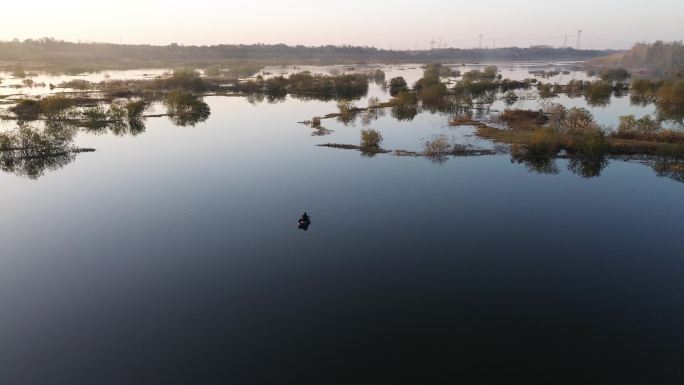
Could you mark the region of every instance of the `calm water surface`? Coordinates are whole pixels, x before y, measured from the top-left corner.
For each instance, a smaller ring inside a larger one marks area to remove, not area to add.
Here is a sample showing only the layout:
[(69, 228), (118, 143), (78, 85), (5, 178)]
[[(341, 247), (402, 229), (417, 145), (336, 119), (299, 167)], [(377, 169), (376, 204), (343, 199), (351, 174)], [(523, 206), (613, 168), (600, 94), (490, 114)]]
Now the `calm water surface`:
[[(567, 159), (556, 160), (558, 174), (538, 174), (504, 155), (456, 158), (439, 165), (424, 159), (380, 155), (368, 158), (357, 152), (315, 147), (324, 142), (357, 143), (362, 123), (347, 126), (330, 119), (323, 124), (335, 132), (325, 137), (311, 136), (312, 129), (296, 122), (335, 111), (335, 102), (310, 102), (289, 98), (285, 102), (250, 104), (245, 98), (207, 97), (213, 115), (194, 127), (177, 127), (165, 118), (146, 119), (146, 131), (134, 137), (79, 133), (75, 143), (98, 151), (78, 155), (73, 163), (35, 179), (0, 172), (0, 198), (4, 201), (0, 226), (0, 384), (112, 384), (681, 384), (684, 379), (684, 183), (657, 176), (647, 164), (612, 159), (599, 177), (586, 179), (570, 171)], [(383, 131), (385, 147), (418, 150), (426, 139), (440, 133), (479, 145), (470, 128), (448, 128), (446, 115), (423, 113), (410, 122), (396, 122), (388, 113), (369, 125)], [(606, 125), (626, 109), (638, 115), (644, 110), (617, 102), (595, 114)], [(314, 220), (308, 233), (297, 229), (296, 219), (306, 209)], [(414, 81), (421, 69), (395, 71)], [(369, 94), (387, 98), (378, 87)]]

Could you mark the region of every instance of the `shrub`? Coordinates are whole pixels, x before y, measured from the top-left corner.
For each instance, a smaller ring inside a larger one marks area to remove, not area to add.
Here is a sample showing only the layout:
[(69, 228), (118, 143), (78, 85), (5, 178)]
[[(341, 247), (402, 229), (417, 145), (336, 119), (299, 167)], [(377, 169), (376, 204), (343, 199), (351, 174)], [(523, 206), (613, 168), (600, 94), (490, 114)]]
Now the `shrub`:
[(92, 123), (101, 122), (108, 120), (108, 115), (106, 111), (103, 106), (98, 105), (98, 106), (86, 108), (83, 112), (83, 115), (86, 120)]
[(339, 112), (338, 120), (344, 124), (348, 124), (353, 122), (356, 118), (359, 111), (353, 102), (349, 100), (338, 100), (337, 105)]
[(560, 140), (558, 134), (552, 129), (546, 128), (542, 128), (534, 131), (526, 147), (528, 156), (533, 157), (545, 157), (554, 156), (560, 149)]
[(155, 79), (152, 85), (152, 88), (160, 90), (177, 90), (197, 92), (205, 92), (214, 88), (213, 84), (201, 77), (200, 73), (191, 69), (178, 69), (174, 71), (172, 76), (168, 78)]
[(357, 108), (353, 102), (354, 101), (348, 100), (339, 100), (337, 103), (337, 107), (341, 115), (349, 115), (355, 112)]
[(529, 78), (522, 81), (507, 79), (505, 79), (498, 82), (503, 93), (504, 92), (520, 89), (529, 89), (532, 82)]
[(482, 71), (478, 70), (472, 70), (465, 73), (463, 75), (464, 80), (470, 81), (487, 80), (492, 80), (496, 78), (499, 69), (495, 66), (486, 66)]
[(684, 105), (684, 80), (677, 81), (670, 81), (666, 82), (661, 86), (656, 95), (657, 99), (657, 103), (661, 105), (676, 105), (680, 106)]
[(617, 130), (619, 134), (622, 134), (630, 132), (653, 132), (658, 130), (662, 127), (658, 121), (652, 119), (650, 115), (647, 115), (639, 119), (635, 119), (634, 115), (628, 115), (619, 117), (620, 123)]
[[(663, 149), (660, 151), (659, 155), (667, 157), (675, 158), (680, 159), (684, 159), (684, 143), (680, 143)], [(684, 172), (684, 169), (681, 169), (681, 172)]]
[(417, 108), (417, 98), (415, 94), (407, 91), (403, 91), (396, 95), (394, 102), (391, 113), (394, 118), (400, 121), (409, 121), (413, 119), (418, 113)]
[(141, 99), (137, 101), (130, 101), (126, 103), (125, 107), (129, 119), (139, 118), (147, 107), (147, 103)]
[(40, 101), (42, 112), (45, 116), (49, 118), (58, 116), (67, 110), (75, 105), (75, 103), (72, 99), (56, 95), (54, 96), (50, 96), (45, 98)]
[(602, 71), (600, 77), (603, 81), (615, 82), (623, 81), (627, 79), (632, 75), (625, 69), (621, 68), (610, 68)]
[(500, 115), (501, 120), (507, 124), (509, 128), (517, 130), (533, 130), (547, 123), (549, 119), (545, 114), (539, 111), (525, 110), (506, 110)]
[(556, 97), (557, 95), (552, 85), (548, 83), (543, 83), (545, 84), (539, 84), (538, 86), (539, 96), (543, 99), (547, 99)]
[(214, 66), (206, 68), (204, 72), (206, 76), (213, 77), (218, 77), (222, 75), (222, 71), (220, 67), (216, 66)]
[(468, 80), (464, 80), (457, 82), (454, 88), (455, 94), (463, 96), (465, 95), (473, 97), (478, 97), (486, 93), (491, 92), (493, 93), (499, 89), (499, 85), (497, 82), (487, 79), (476, 81)]
[(197, 96), (192, 94), (181, 91), (174, 91), (167, 95), (164, 103), (167, 108), (168, 112), (171, 116), (174, 123), (180, 126), (194, 125), (199, 122), (205, 121), (210, 116), (210, 107)]
[(596, 106), (602, 106), (606, 105), (610, 103), (610, 99), (614, 90), (614, 86), (610, 82), (602, 81), (593, 82), (588, 85), (585, 91), (585, 98), (589, 105)]
[(266, 93), (271, 96), (283, 96), (287, 94), (288, 88), (288, 80), (282, 76), (274, 77), (266, 80), (265, 85)]
[(403, 91), (408, 91), (408, 86), (404, 78), (402, 77), (396, 77), (392, 79), (391, 78), (389, 86), (390, 94), (390, 95), (395, 96), (402, 92)]
[(513, 105), (517, 102), (519, 98), (517, 94), (513, 90), (509, 90), (504, 96), (503, 99), (505, 103), (509, 106)]
[(548, 126), (557, 130), (561, 129), (564, 123), (567, 116), (567, 108), (561, 104), (555, 103), (549, 103), (544, 106), (544, 112), (548, 119)]
[(445, 85), (441, 83), (436, 83), (438, 84), (433, 84), (423, 87), (418, 94), (418, 98), (422, 100), (424, 104), (429, 105), (438, 105), (442, 103), (447, 90)]
[(29, 119), (34, 119), (38, 117), (42, 113), (42, 109), (40, 101), (36, 100), (28, 99), (22, 99), (14, 106), (8, 109), (15, 114), (20, 118)]
[(571, 151), (576, 152), (586, 157), (592, 158), (603, 157), (608, 150), (608, 144), (604, 133), (600, 130), (596, 130), (592, 131), (586, 131), (573, 135), (571, 140), (568, 146)]
[(383, 137), (379, 131), (372, 129), (365, 129), (361, 131), (361, 148), (364, 150), (368, 150), (375, 151), (380, 150), (380, 146), (383, 140)]
[(432, 140), (428, 141), (424, 144), (424, 154), (429, 157), (436, 157), (448, 155), (450, 146), (448, 139), (445, 135), (436, 135)]
[(319, 117), (316, 117), (312, 118), (311, 126), (315, 128), (317, 128), (321, 127), (321, 118)]
[(574, 107), (567, 111), (565, 118), (561, 126), (561, 128), (569, 132), (595, 131), (598, 127), (594, 121), (593, 116), (587, 109), (579, 107)]
[(86, 90), (94, 88), (95, 84), (86, 80), (82, 79), (74, 79), (67, 82), (63, 82), (59, 84), (60, 89), (61, 88), (69, 88), (79, 90)]
[(380, 69), (378, 69), (373, 72), (372, 77), (375, 83), (378, 84), (382, 84), (385, 80), (385, 76), (386, 78), (385, 72)]
[(632, 82), (632, 91), (638, 94), (643, 94), (641, 95), (647, 94), (653, 92), (658, 88), (656, 83), (648, 79), (637, 79)]
[(347, 75), (342, 75), (332, 78), (334, 88), (335, 96), (340, 97), (352, 98), (364, 95), (368, 92), (368, 77), (362, 74), (349, 74)]

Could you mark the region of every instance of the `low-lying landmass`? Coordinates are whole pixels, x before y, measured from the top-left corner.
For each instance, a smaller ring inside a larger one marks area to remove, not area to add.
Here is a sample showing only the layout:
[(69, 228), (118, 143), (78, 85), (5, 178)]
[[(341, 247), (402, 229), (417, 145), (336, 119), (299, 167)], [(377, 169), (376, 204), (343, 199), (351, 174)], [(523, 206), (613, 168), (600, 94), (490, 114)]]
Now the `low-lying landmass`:
[(449, 48), (425, 50), (389, 50), (370, 47), (325, 45), (317, 47), (258, 44), (242, 45), (185, 46), (172, 43), (166, 46), (109, 44), (105, 43), (76, 43), (61, 41), (50, 38), (43, 38), (0, 42), (0, 69), (25, 71), (42, 70), (75, 74), (110, 69), (159, 68), (193, 67), (198, 68), (211, 68), (215, 66), (254, 66), (296, 64), (314, 64), (318, 65), (333, 64), (376, 63), (457, 62), (556, 60), (585, 60), (610, 54), (615, 51), (591, 50), (578, 50), (571, 48), (554, 48), (543, 46), (524, 48), (511, 47), (492, 49), (465, 49)]

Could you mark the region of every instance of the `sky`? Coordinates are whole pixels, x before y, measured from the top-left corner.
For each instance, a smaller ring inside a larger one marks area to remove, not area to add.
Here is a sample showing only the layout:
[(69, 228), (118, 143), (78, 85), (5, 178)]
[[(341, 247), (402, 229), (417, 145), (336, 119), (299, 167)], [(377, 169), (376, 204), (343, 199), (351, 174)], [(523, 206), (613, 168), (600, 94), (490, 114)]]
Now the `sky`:
[(424, 49), (439, 45), (464, 48), (479, 47), (481, 34), (483, 47), (546, 45), (563, 46), (566, 34), (568, 46), (576, 46), (577, 31), (582, 30), (581, 47), (594, 49), (613, 48), (618, 49), (629, 48), (635, 41), (684, 40), (684, 0), (583, 0), (567, 1), (545, 0), (450, 0), (317, 0), (226, 0), (222, 1), (200, 0), (187, 1), (137, 0), (100, 1), (92, 0), (35, 0), (22, 2), (14, 1), (1, 5), (0, 40), (53, 37), (61, 40), (164, 45), (172, 43), (187, 45), (274, 43), (313, 45), (336, 44), (360, 45), (396, 49)]

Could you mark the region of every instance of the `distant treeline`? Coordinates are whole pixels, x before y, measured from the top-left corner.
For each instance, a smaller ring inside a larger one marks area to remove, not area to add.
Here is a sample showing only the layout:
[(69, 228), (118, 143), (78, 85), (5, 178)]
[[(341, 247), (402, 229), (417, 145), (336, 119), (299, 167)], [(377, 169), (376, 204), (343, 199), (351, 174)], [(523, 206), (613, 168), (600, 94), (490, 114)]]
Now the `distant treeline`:
[(550, 60), (585, 60), (614, 53), (613, 51), (563, 49), (546, 47), (481, 49), (445, 49), (414, 51), (392, 50), (355, 46), (323, 46), (317, 47), (255, 44), (247, 45), (184, 46), (173, 44), (165, 46), (143, 45), (123, 45), (99, 43), (74, 43), (45, 38), (36, 40), (0, 42), (0, 66), (7, 69), (20, 64), (26, 69), (41, 69), (58, 68), (91, 69), (173, 66), (183, 66), (187, 65), (206, 66), (222, 63), (307, 64), (396, 63), (405, 62), (473, 62), (502, 60), (515, 61)]
[(629, 51), (614, 54), (606, 57), (593, 60), (594, 64), (606, 66), (621, 67), (633, 70), (642, 70), (655, 72), (668, 73), (684, 71), (684, 44), (681, 42), (668, 42), (658, 41), (652, 44), (644, 43), (638, 43)]

